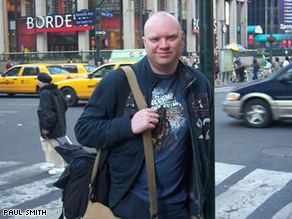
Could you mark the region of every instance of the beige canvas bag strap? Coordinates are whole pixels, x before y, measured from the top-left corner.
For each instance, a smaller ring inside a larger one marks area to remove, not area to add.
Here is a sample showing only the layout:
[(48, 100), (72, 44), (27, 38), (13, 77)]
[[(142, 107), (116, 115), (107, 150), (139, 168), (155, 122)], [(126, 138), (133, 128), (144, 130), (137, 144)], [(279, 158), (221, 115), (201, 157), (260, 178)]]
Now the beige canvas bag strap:
[[(99, 149), (96, 156), (92, 172), (91, 178), (91, 182), (89, 188), (89, 198), (91, 198), (90, 196), (96, 192), (92, 190), (95, 190), (95, 182), (97, 178), (97, 175), (99, 163), (101, 155), (102, 150), (100, 149)], [(90, 203), (90, 200), (89, 201)]]
[[(157, 218), (157, 209), (156, 188), (156, 181), (155, 174), (154, 159), (153, 152), (152, 139), (152, 135), (151, 130), (148, 130), (143, 133), (143, 141), (144, 145), (145, 159), (147, 171), (147, 176), (150, 204), (150, 213), (152, 218)], [(124, 66), (122, 68), (126, 75), (127, 76), (130, 87), (133, 94), (139, 110), (146, 108), (147, 108), (147, 104), (143, 95), (139, 87), (136, 76), (133, 70), (130, 66)]]

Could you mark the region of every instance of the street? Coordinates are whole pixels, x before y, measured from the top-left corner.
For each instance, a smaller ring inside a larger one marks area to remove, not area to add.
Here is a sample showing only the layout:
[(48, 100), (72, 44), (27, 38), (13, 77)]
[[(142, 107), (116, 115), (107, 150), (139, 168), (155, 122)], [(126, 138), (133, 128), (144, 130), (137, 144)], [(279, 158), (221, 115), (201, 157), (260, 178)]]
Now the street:
[[(292, 201), (292, 176), (291, 167), (292, 161), (291, 122), (283, 122), (266, 129), (253, 129), (244, 127), (243, 122), (227, 117), (223, 111), (221, 105), (226, 93), (231, 89), (227, 87), (215, 89), (215, 114), (216, 180), (216, 219), (238, 219), (245, 218), (254, 219), (271, 218), (281, 209)], [(0, 94), (0, 136), (1, 140), (0, 167), (0, 199), (1, 218), (15, 218), (20, 219), (25, 218), (26, 209), (38, 209), (46, 210), (46, 219), (57, 219), (61, 213), (61, 191), (52, 185), (58, 178), (58, 176), (52, 176), (39, 168), (45, 159), (40, 144), (37, 116), (38, 96), (17, 95), (11, 98), (4, 94)], [(74, 144), (78, 144), (74, 135), (74, 126), (84, 107), (86, 102), (84, 102), (75, 107), (70, 107), (67, 112), (67, 134)], [(3, 209), (20, 209), (24, 216), (3, 217)]]
[(292, 125), (291, 121), (278, 123), (269, 128), (261, 129), (246, 128), (242, 122), (226, 116), (222, 109), (222, 104), (227, 92), (231, 89), (226, 87), (224, 88), (219, 88), (215, 90), (215, 117), (216, 177), (216, 218), (226, 219), (227, 218), (247, 218), (252, 219), (271, 218), (282, 208), (292, 201), (292, 196), (287, 194), (292, 194), (292, 175), (291, 171), (292, 157), (291, 129)]

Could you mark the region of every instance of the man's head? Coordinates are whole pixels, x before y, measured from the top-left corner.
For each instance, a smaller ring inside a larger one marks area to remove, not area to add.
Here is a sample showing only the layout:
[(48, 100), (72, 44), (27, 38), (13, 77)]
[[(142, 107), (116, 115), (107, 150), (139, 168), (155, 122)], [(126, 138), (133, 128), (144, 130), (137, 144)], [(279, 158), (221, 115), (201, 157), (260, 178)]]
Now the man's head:
[(144, 28), (144, 34), (143, 41), (152, 70), (156, 73), (161, 74), (171, 74), (176, 70), (181, 51), (184, 45), (184, 40), (182, 31), (179, 23), (175, 17), (170, 14), (166, 12), (160, 11), (152, 14), (146, 22)]
[(50, 83), (51, 83), (52, 79), (52, 78), (49, 74), (43, 73), (39, 73), (37, 77), (37, 82), (40, 88), (41, 87), (42, 87)]

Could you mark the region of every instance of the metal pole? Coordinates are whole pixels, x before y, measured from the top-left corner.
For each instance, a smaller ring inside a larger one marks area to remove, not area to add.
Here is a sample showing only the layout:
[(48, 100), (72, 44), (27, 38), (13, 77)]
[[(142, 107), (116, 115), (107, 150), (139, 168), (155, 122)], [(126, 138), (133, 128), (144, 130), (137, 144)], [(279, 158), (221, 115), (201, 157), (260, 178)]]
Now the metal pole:
[[(199, 1), (200, 13), (199, 12), (200, 22), (200, 33), (199, 37), (200, 45), (200, 69), (207, 77), (210, 81), (213, 86), (214, 84), (214, 30), (213, 7), (213, 0), (207, 0), (203, 1)], [(215, 219), (215, 156), (214, 151), (215, 153), (214, 146), (214, 108), (211, 108), (213, 116), (211, 120), (211, 138), (210, 161), (210, 189), (208, 193), (207, 205), (205, 211), (205, 219)]]
[[(270, 20), (271, 18), (270, 23), (270, 35), (273, 36), (274, 30), (273, 32), (274, 20), (274, 0), (271, 0), (270, 5), (271, 3), (270, 8), (270, 13), (271, 15)], [(270, 62), (272, 65), (272, 59), (273, 45), (273, 41), (271, 41), (270, 44)]]
[(120, 22), (120, 49), (124, 49), (124, 45), (123, 34), (123, 0), (118, 1), (120, 2), (120, 18), (119, 16), (120, 20), (119, 18)]
[[(95, 31), (101, 30), (100, 29), (100, 0), (96, 0), (95, 18)], [(98, 62), (100, 62), (100, 38), (99, 34), (96, 34), (95, 32), (95, 40), (96, 50), (95, 61), (95, 65), (98, 65)]]
[(139, 1), (138, 3), (139, 7), (139, 47), (142, 48), (143, 48), (143, 43), (142, 39), (143, 35), (143, 1)]

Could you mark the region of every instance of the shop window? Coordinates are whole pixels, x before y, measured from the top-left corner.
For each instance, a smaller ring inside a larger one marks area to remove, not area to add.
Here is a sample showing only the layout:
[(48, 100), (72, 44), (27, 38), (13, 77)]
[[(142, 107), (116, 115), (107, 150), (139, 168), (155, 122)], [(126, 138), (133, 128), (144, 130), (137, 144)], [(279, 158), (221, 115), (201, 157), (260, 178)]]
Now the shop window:
[(76, 11), (77, 5), (77, 1), (75, 0), (47, 0), (47, 13), (48, 15), (61, 14), (73, 13)]

